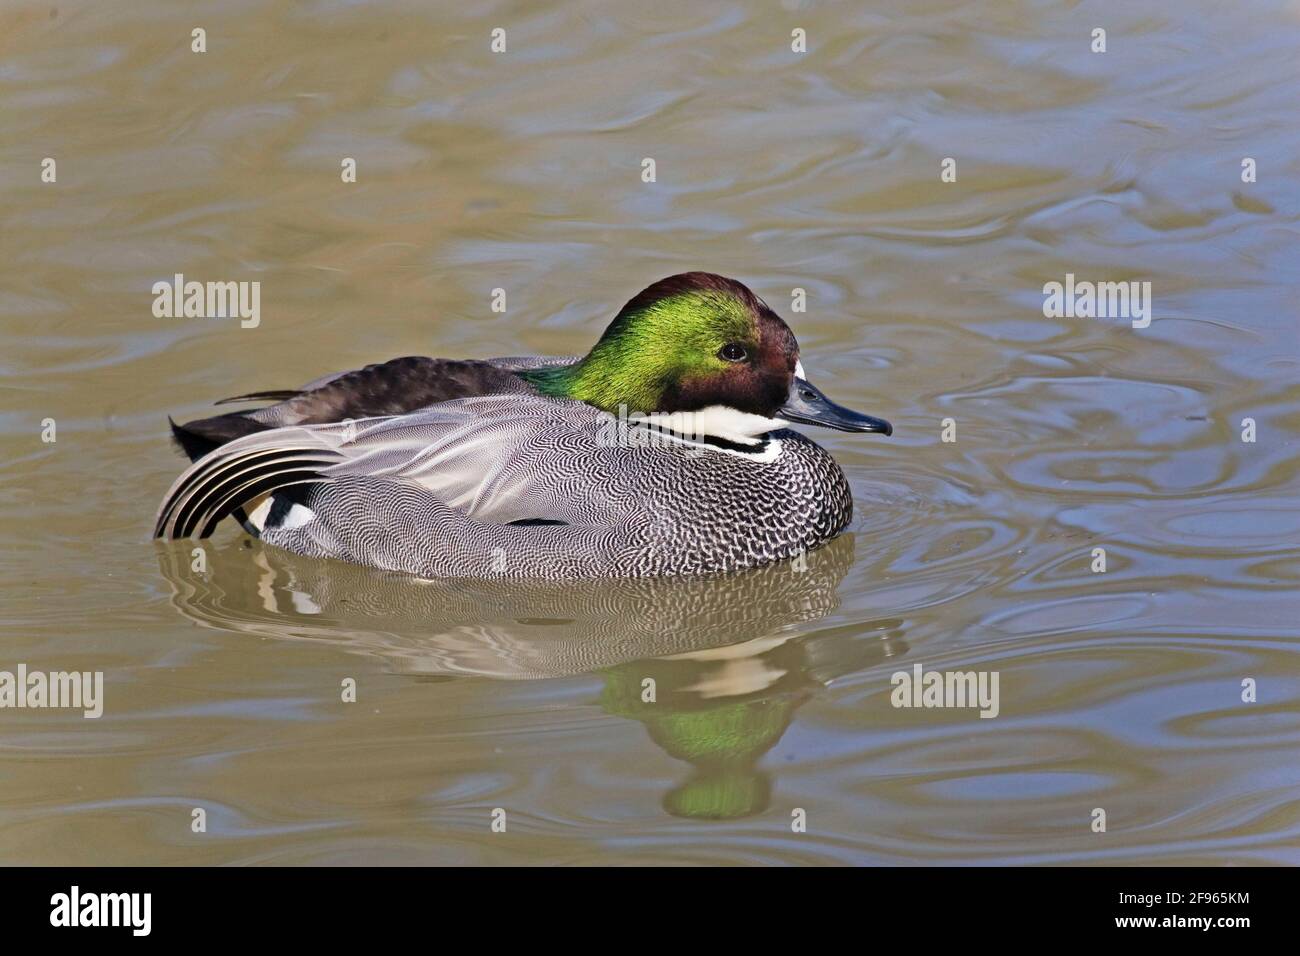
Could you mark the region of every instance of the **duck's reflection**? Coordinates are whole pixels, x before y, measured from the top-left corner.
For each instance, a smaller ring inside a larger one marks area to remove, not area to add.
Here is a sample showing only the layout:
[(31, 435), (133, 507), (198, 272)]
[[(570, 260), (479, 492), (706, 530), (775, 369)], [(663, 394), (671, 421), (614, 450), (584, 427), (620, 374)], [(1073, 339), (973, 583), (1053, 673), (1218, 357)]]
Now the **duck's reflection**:
[(209, 626), (276, 637), (330, 641), (358, 653), (382, 657), (398, 671), (427, 676), (475, 675), (499, 679), (530, 679), (600, 673), (605, 683), (600, 701), (606, 712), (640, 721), (658, 747), (693, 766), (691, 776), (664, 797), (667, 812), (684, 817), (731, 818), (760, 812), (769, 804), (771, 783), (757, 761), (780, 740), (797, 709), (818, 685), (906, 650), (897, 619), (819, 630), (810, 626), (837, 609), (836, 591), (853, 560), (853, 537), (846, 535), (802, 559), (727, 576), (592, 582), (442, 580), (423, 581), (348, 564), (299, 557), (244, 539), (222, 546), (207, 543), (202, 573), (195, 571), (192, 545), (159, 545), (162, 568), (173, 589), (175, 606), (191, 619)]
[(651, 737), (665, 752), (692, 765), (693, 774), (664, 797), (664, 809), (677, 816), (712, 819), (734, 818), (761, 812), (769, 805), (771, 785), (768, 775), (758, 768), (759, 759), (781, 739), (799, 706), (811, 697), (813, 690), (841, 674), (866, 667), (906, 650), (899, 619), (810, 632), (791, 640), (788, 633), (776, 633), (729, 646), (619, 665), (606, 671), (602, 705), (609, 712), (641, 721)]

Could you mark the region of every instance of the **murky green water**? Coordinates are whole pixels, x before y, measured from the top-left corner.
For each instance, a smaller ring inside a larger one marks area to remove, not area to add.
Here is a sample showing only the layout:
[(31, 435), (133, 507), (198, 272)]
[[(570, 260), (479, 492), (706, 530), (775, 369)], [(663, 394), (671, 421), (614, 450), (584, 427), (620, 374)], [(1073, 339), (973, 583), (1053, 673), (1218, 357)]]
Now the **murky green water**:
[[(1298, 312), (1300, 173), (1300, 4), (974, 2), (496, 5), (477, 17), (450, 3), (9, 2), (0, 7), (0, 349), (1, 669), (103, 670), (105, 715), (0, 709), (0, 863), (1300, 862)], [(167, 441), (165, 416), (203, 416), (215, 399), (404, 354), (465, 356), (582, 352), (628, 296), (660, 276), (698, 267), (745, 280), (793, 324), (811, 377), (833, 398), (892, 420), (892, 440), (819, 433), (849, 473), (858, 506), (852, 533), (811, 557), (805, 573), (782, 567), (725, 579), (595, 586), (428, 584), (270, 551), (228, 529), (209, 544), (207, 572), (191, 571), (189, 548), (149, 542), (151, 514), (182, 463)], [(173, 277), (262, 283), (261, 324), (153, 317), (151, 285)], [(890, 675), (914, 667), (999, 673), (1000, 713), (893, 708)], [(1082, 281), (1151, 281), (1155, 321), (1044, 317), (1042, 287), (1071, 273)], [(489, 52), (492, 28), (507, 29), (507, 53)], [(190, 52), (192, 28), (207, 29), (207, 53)], [(357, 183), (341, 183), (342, 158), (357, 159)], [(793, 29), (807, 30), (808, 53), (790, 52)], [(1107, 29), (1107, 52), (1091, 53), (1093, 27)], [(793, 288), (807, 290), (807, 313), (791, 312)], [(492, 289), (507, 290), (507, 312), (491, 311)]]

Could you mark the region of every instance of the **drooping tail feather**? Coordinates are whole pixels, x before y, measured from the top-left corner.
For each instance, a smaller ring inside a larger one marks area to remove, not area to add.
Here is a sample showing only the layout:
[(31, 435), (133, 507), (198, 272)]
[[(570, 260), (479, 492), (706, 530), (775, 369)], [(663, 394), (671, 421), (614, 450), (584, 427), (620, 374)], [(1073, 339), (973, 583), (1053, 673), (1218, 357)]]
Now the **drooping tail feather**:
[(226, 398), (216, 401), (214, 405), (220, 405), (250, 401), (286, 401), (303, 394), (302, 390), (265, 390)]
[(291, 486), (328, 481), (322, 470), (343, 460), (327, 438), (308, 429), (292, 428), (257, 433), (224, 445), (197, 461), (176, 480), (162, 502), (156, 519), (154, 536), (172, 539), (195, 536), (207, 537), (220, 520), (235, 513), (255, 499)]

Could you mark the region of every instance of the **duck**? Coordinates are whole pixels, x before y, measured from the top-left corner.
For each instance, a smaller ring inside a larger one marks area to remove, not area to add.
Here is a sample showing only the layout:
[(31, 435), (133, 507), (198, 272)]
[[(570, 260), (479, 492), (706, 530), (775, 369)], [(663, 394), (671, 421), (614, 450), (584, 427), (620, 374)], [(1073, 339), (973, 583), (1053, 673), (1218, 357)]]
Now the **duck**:
[(206, 538), (228, 517), (266, 544), (308, 557), (336, 559), (423, 578), (629, 578), (733, 572), (800, 557), (836, 538), (851, 522), (854, 502), (845, 475), (830, 453), (791, 425), (891, 436), (890, 422), (837, 405), (807, 380), (796, 338), (786, 322), (743, 283), (711, 272), (686, 272), (656, 281), (628, 301), (585, 355), (453, 359), (407, 356), (316, 379), (297, 389), (251, 392), (220, 401), (259, 403), (257, 407), (171, 425), (173, 440), (192, 462), (169, 488), (157, 512), (154, 535), (164, 539)]

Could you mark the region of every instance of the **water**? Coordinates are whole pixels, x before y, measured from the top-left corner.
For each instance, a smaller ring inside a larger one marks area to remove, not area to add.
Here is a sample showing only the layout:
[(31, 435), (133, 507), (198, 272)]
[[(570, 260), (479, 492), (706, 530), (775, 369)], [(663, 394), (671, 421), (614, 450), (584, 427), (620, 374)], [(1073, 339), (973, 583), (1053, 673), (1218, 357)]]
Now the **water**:
[[(96, 721), (62, 711), (0, 711), (0, 861), (7, 863), (1300, 863), (1300, 734), (1297, 318), (1300, 4), (1254, 2), (751, 4), (498, 5), (480, 17), (423, 3), (10, 3), (0, 8), (0, 199), (2, 668), (103, 670), (106, 713)], [(606, 586), (427, 584), (267, 550), (226, 528), (209, 544), (206, 574), (192, 572), (189, 546), (150, 543), (152, 512), (180, 466), (164, 418), (208, 415), (211, 401), (404, 354), (460, 356), (583, 352), (621, 303), (656, 277), (703, 268), (745, 280), (793, 324), (810, 377), (833, 399), (894, 422), (894, 438), (818, 433), (846, 469), (858, 502), (852, 533), (811, 556), (806, 574), (782, 567), (724, 579)], [(890, 675), (914, 667), (999, 673), (1000, 714), (892, 708)], [(173, 277), (262, 283), (261, 324), (153, 317), (150, 287)], [(1152, 282), (1155, 320), (1044, 318), (1042, 286), (1066, 277)], [(790, 52), (791, 29), (807, 30), (809, 53)], [(208, 53), (189, 52), (193, 27), (206, 28)], [(507, 28), (507, 54), (487, 48), (495, 26)], [(358, 182), (340, 182), (342, 157), (357, 159)], [(1107, 28), (1106, 53), (1089, 51), (1094, 26)], [(57, 183), (40, 182), (42, 158), (57, 160)], [(943, 158), (957, 159), (957, 182), (939, 181)], [(807, 313), (791, 312), (792, 288), (807, 290)], [(1256, 160), (1258, 182), (1241, 182), (1242, 158)], [(641, 182), (643, 158), (656, 159), (657, 183)], [(490, 310), (494, 288), (507, 290), (507, 313)]]

